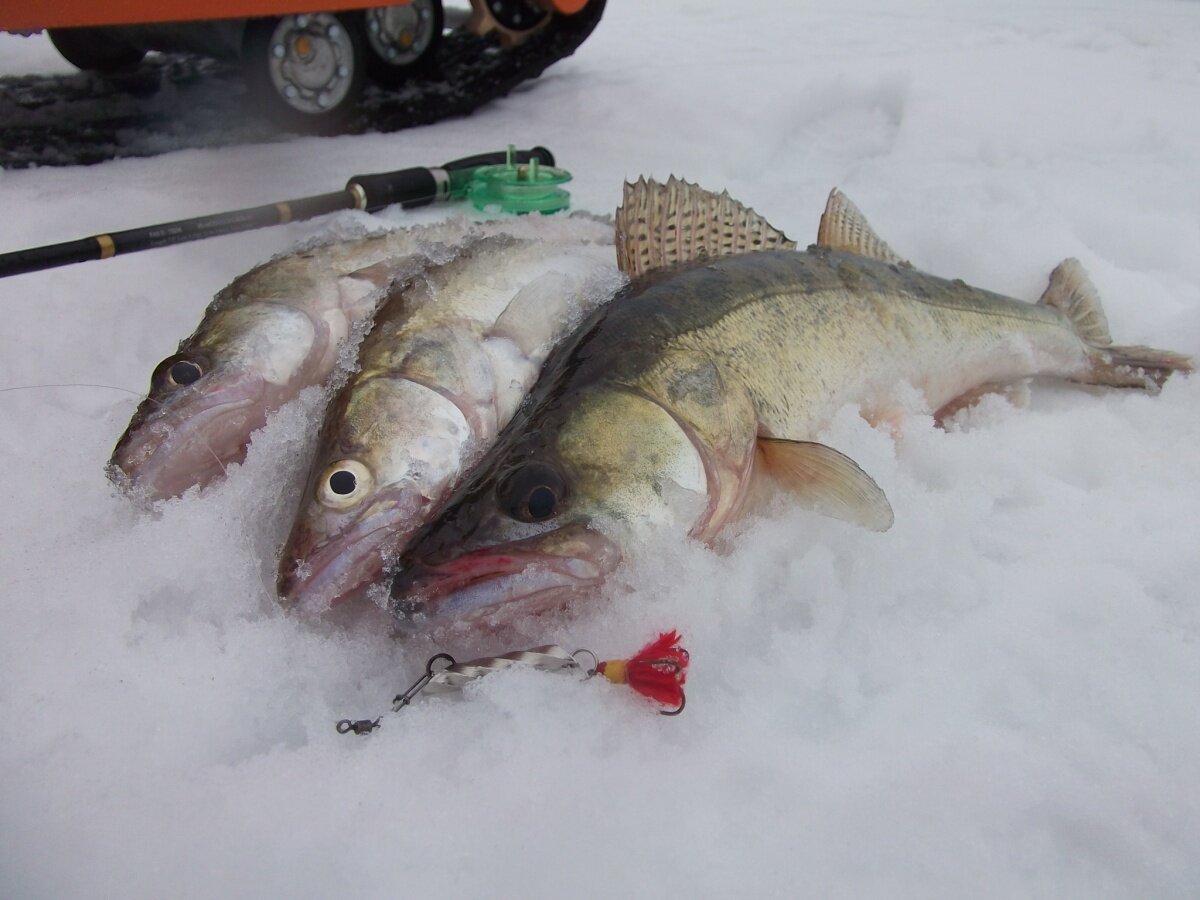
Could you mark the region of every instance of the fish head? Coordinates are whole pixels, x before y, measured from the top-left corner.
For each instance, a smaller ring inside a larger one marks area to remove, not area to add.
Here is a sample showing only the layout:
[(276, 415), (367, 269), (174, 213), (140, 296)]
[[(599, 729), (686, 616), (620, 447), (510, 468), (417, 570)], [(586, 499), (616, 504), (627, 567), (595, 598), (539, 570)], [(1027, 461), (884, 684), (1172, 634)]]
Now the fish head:
[(278, 584), (281, 600), (315, 613), (358, 597), (381, 579), (414, 532), (428, 521), (436, 503), (444, 500), (459, 474), (473, 434), (459, 405), (437, 390), (407, 378), (384, 375), (366, 378), (344, 393), (327, 416), (318, 451), (294, 526), (281, 555)]
[(227, 308), (207, 317), (203, 329), (182, 344), (177, 352), (158, 363), (152, 375), (149, 392), (115, 447), (109, 466), (110, 478), (133, 492), (157, 500), (180, 495), (194, 486), (202, 487), (224, 472), (229, 464), (243, 461), (251, 433), (264, 425), (268, 414), (304, 386), (322, 330), (303, 311), (277, 304), (254, 304)]
[(437, 520), (420, 535), (402, 558), (392, 588), (391, 610), (402, 620), (418, 625), (448, 620), (487, 621), (558, 607), (572, 598), (592, 593), (621, 561), (626, 549), (648, 532), (672, 527), (685, 532), (702, 516), (707, 503), (707, 475), (698, 447), (687, 431), (664, 406), (634, 391), (603, 385), (583, 393), (569, 406), (551, 403), (541, 411), (518, 417)]

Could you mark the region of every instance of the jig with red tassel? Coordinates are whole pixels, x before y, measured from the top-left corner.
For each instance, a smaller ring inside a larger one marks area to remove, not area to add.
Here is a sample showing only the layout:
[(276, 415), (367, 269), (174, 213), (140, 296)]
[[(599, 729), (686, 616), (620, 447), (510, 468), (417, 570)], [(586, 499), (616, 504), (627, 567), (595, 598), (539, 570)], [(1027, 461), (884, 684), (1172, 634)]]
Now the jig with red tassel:
[[(393, 699), (393, 712), (398, 711), (411, 702), (420, 692), (441, 693), (455, 692), (489, 674), (518, 664), (549, 671), (576, 670), (582, 668), (578, 659), (581, 655), (590, 656), (595, 665), (586, 671), (587, 678), (601, 673), (610, 683), (627, 685), (637, 692), (666, 707), (659, 714), (673, 716), (683, 712), (686, 700), (683, 688), (686, 681), (689, 653), (679, 645), (681, 638), (675, 630), (663, 633), (631, 658), (600, 661), (591, 650), (581, 649), (570, 653), (560, 646), (549, 645), (458, 663), (449, 654), (439, 653), (428, 659), (425, 673), (409, 689)], [(336, 726), (339, 733), (367, 734), (380, 726), (381, 717), (373, 720), (340, 720)]]
[(603, 675), (613, 684), (627, 684), (636, 691), (668, 707), (662, 714), (677, 715), (683, 711), (686, 701), (683, 689), (686, 679), (689, 655), (687, 650), (679, 646), (681, 638), (677, 632), (672, 631), (663, 634), (628, 660), (612, 660), (599, 662), (595, 672)]

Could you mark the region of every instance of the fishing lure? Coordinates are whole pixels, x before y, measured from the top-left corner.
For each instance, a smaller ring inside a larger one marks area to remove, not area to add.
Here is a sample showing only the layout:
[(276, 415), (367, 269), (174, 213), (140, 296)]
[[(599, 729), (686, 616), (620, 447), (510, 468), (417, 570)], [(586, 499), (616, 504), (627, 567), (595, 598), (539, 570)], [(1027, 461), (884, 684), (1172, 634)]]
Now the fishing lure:
[[(392, 712), (399, 712), (421, 693), (440, 694), (455, 693), (491, 673), (521, 665), (547, 671), (570, 671), (584, 668), (579, 658), (591, 658), (592, 666), (585, 670), (587, 678), (602, 674), (610, 683), (627, 685), (637, 692), (664, 706), (659, 714), (673, 716), (682, 712), (686, 702), (684, 689), (690, 657), (688, 651), (679, 645), (681, 638), (676, 631), (665, 632), (629, 659), (599, 660), (593, 651), (582, 649), (570, 652), (558, 645), (547, 645), (459, 663), (448, 653), (437, 653), (427, 661), (425, 672), (413, 685), (393, 699)], [(382, 716), (375, 719), (354, 720), (344, 719), (335, 725), (339, 733), (368, 734), (380, 726)]]

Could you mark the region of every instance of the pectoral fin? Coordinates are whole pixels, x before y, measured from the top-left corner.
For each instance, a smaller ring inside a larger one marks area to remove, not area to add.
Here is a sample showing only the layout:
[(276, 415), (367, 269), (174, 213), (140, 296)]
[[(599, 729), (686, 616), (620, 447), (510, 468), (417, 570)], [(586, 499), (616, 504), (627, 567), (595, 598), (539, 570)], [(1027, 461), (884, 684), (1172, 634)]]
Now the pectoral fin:
[(356, 280), (368, 283), (376, 288), (383, 288), (388, 287), (396, 273), (398, 268), (395, 262), (383, 260), (346, 273), (343, 278)]
[(554, 341), (570, 311), (569, 304), (581, 286), (582, 278), (573, 278), (561, 272), (546, 272), (523, 286), (515, 295), (487, 333), (488, 337), (500, 337), (509, 340), (528, 357), (535, 356), (546, 345)]
[(336, 282), (342, 307), (353, 315), (356, 319), (368, 316), (390, 295), (396, 294), (403, 289), (405, 281), (429, 261), (421, 254), (411, 254), (401, 258), (379, 261), (344, 274)]
[(893, 524), (894, 514), (885, 494), (872, 478), (847, 456), (823, 444), (812, 442), (801, 442), (759, 437), (757, 444), (758, 463), (803, 504), (814, 511), (877, 531), (886, 531)]

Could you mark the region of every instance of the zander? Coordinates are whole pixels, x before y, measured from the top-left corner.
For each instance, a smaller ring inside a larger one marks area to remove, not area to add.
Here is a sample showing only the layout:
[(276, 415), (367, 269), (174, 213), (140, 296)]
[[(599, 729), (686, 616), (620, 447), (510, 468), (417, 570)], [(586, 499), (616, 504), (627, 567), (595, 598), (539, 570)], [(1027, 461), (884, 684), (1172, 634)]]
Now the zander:
[(737, 202), (674, 180), (628, 186), (618, 218), (618, 257), (634, 283), (589, 319), (552, 355), (529, 399), (447, 507), (401, 559), (390, 605), (399, 618), (422, 623), (448, 619), (484, 621), (540, 609), (596, 586), (620, 561), (622, 549), (650, 529), (677, 528), (709, 541), (742, 510), (756, 483), (766, 475), (812, 509), (880, 531), (892, 525), (893, 509), (875, 481), (847, 456), (815, 440), (840, 409), (852, 403), (873, 423), (890, 423), (911, 412), (945, 416), (984, 394), (1038, 375), (1106, 386), (1155, 389), (1174, 371), (1192, 371), (1190, 359), (1177, 353), (1113, 344), (1095, 291), (1077, 260), (1056, 267), (1038, 304), (1029, 304), (918, 271), (895, 255), (842, 193), (832, 192), (815, 246), (797, 253), (780, 233)]

